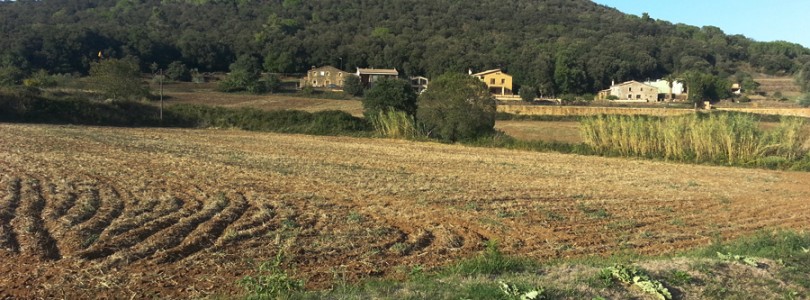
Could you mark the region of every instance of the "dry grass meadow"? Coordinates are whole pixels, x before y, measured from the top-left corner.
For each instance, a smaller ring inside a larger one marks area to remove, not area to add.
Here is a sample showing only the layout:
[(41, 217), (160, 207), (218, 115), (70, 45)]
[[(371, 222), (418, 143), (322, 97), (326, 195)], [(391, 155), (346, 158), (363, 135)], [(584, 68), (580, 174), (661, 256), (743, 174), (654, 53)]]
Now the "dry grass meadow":
[(327, 288), (338, 282), (370, 277), (402, 278), (409, 267), (432, 268), (480, 253), (486, 241), (497, 240), (503, 252), (540, 260), (610, 254), (629, 251), (645, 254), (670, 253), (709, 244), (714, 239), (732, 239), (766, 228), (806, 229), (810, 218), (810, 174), (803, 173), (677, 164), (649, 161), (491, 149), (399, 140), (271, 134), (223, 130), (138, 129), (0, 124), (0, 273), (0, 296), (16, 298), (83, 298), (90, 294), (102, 298), (192, 298), (243, 293), (236, 280), (253, 273), (261, 262), (273, 260), (281, 250), (285, 255), (283, 268), (311, 288)]

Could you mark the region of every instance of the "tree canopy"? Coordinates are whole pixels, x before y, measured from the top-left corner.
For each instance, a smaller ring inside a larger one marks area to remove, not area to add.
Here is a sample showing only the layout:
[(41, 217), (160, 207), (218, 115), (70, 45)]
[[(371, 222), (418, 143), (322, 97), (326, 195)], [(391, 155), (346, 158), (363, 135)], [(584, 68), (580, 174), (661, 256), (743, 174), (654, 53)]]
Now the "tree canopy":
[(485, 84), (475, 77), (460, 73), (447, 73), (432, 81), (430, 88), (419, 96), (417, 104), (417, 121), (423, 125), (429, 136), (448, 141), (455, 141), (469, 139), (494, 132), (496, 108), (496, 101), (489, 92)]
[(138, 56), (143, 71), (153, 62), (166, 67), (175, 60), (200, 71), (226, 71), (238, 56), (248, 55), (258, 59), (263, 70), (268, 72), (303, 73), (313, 65), (396, 68), (404, 74), (434, 77), (447, 72), (500, 68), (514, 76), (516, 85), (535, 86), (543, 95), (592, 92), (609, 86), (611, 81), (640, 80), (689, 71), (698, 71), (726, 77), (735, 74), (743, 66), (750, 66), (761, 72), (792, 74), (810, 59), (810, 50), (800, 45), (786, 42), (757, 42), (741, 35), (728, 35), (715, 26), (698, 27), (624, 14), (614, 9), (585, 0), (428, 1), (398, 0), (372, 1), (170, 0), (108, 1), (96, 0), (0, 1), (0, 31), (5, 34), (0, 45), (0, 68), (12, 66), (28, 74), (43, 68), (50, 73), (87, 73), (100, 50), (105, 57)]

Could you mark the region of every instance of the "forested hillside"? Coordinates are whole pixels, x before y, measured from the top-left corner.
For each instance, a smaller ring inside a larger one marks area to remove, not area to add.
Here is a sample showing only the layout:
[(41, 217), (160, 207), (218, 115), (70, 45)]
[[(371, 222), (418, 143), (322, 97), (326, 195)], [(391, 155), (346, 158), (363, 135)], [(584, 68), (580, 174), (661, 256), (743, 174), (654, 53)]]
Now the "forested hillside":
[(586, 93), (606, 87), (613, 80), (647, 79), (692, 70), (730, 76), (741, 70), (753, 70), (766, 73), (792, 73), (802, 64), (810, 60), (810, 50), (799, 45), (785, 42), (755, 42), (741, 35), (726, 35), (717, 27), (697, 27), (630, 15), (584, 0), (490, 0), (472, 1), (450, 0), (285, 0), (261, 1), (239, 0), (53, 0), (0, 2), (0, 68), (5, 72), (19, 71), (24, 74), (44, 69), (52, 73), (86, 73), (99, 52), (112, 57), (135, 56), (145, 72), (154, 63), (164, 67), (175, 60), (202, 71), (225, 71), (239, 55), (251, 55), (260, 59), (268, 72), (297, 73), (316, 65), (331, 64), (350, 71), (357, 67), (396, 68), (408, 75), (436, 76), (447, 71), (467, 72), (499, 67), (514, 75), (517, 84), (537, 86), (547, 93)]

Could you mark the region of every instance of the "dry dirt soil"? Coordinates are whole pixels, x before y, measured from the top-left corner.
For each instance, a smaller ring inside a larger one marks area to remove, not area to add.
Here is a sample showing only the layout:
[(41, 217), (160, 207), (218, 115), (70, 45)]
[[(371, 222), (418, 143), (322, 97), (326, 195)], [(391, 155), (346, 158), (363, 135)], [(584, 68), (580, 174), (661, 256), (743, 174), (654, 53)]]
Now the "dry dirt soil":
[(195, 298), (210, 295), (235, 295), (245, 292), (236, 282), (247, 275), (256, 275), (259, 263), (273, 260), (283, 248), (286, 272), (305, 280), (308, 288), (328, 288), (337, 280), (382, 277), (398, 278), (408, 266), (437, 267), (479, 253), (487, 240), (497, 240), (504, 252), (541, 260), (634, 251), (645, 254), (666, 253), (705, 245), (715, 238), (731, 239), (765, 228), (809, 229), (810, 221), (810, 174), (595, 157), (514, 151), (395, 140), (287, 135), (217, 130), (139, 129), (0, 124), (0, 275), (0, 298), (146, 298)]

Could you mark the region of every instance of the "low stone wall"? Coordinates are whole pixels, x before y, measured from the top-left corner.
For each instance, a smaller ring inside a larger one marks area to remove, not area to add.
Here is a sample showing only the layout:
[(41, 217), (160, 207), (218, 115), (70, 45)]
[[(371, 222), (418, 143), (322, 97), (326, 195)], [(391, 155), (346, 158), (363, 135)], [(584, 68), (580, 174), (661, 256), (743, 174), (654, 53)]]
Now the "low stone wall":
[[(588, 116), (604, 114), (613, 115), (641, 115), (664, 116), (675, 116), (693, 113), (696, 111), (691, 109), (656, 107), (642, 108), (614, 107), (593, 107), (571, 106), (547, 106), (525, 105), (498, 105), (497, 110), (501, 112), (519, 115), (540, 115), (563, 116)], [(792, 116), (797, 116), (810, 118), (810, 108), (716, 108), (716, 110), (723, 111), (733, 111), (758, 114)]]
[(679, 109), (658, 107), (644, 108), (608, 107), (593, 107), (571, 106), (546, 106), (524, 105), (499, 105), (497, 108), (498, 112), (502, 112), (519, 115), (541, 115), (564, 116), (587, 116), (604, 114), (625, 115), (643, 115), (666, 116), (673, 116), (694, 113), (694, 109)]
[(794, 116), (805, 117), (810, 118), (810, 108), (717, 108), (717, 110), (730, 111), (742, 112), (758, 114), (775, 115), (790, 116)]

